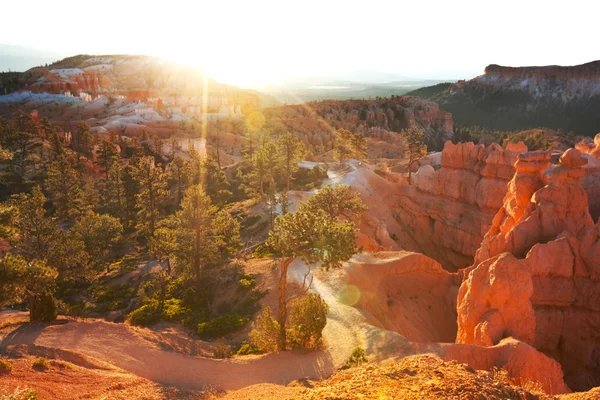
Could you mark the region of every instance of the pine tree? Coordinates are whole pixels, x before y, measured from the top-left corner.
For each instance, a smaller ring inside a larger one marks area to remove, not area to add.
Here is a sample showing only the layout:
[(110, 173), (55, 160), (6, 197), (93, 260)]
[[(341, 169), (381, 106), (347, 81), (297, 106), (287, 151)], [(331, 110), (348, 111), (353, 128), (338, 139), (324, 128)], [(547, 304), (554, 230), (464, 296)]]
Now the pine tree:
[(155, 166), (153, 157), (145, 156), (138, 161), (134, 169), (134, 175), (139, 184), (139, 192), (136, 196), (136, 204), (138, 211), (138, 231), (143, 234), (149, 236), (153, 234), (160, 216), (160, 209), (167, 195), (167, 183), (165, 174), (160, 166)]
[[(182, 205), (181, 210), (177, 211), (172, 227), (168, 225), (160, 229), (172, 229), (174, 233), (168, 233), (157, 230), (156, 239), (175, 241), (171, 245), (162, 243), (160, 254), (172, 254), (177, 260), (177, 271), (192, 277), (199, 286), (202, 280), (203, 269), (218, 264), (229, 258), (239, 244), (239, 224), (225, 211), (218, 211), (200, 185), (194, 185), (187, 189)], [(163, 252), (165, 246), (167, 250)]]
[(60, 155), (50, 165), (48, 171), (48, 177), (46, 181), (47, 190), (50, 192), (52, 200), (60, 220), (69, 220), (75, 218), (82, 212), (84, 207), (83, 190), (83, 183), (80, 175), (73, 165), (70, 159), (65, 155)]
[(167, 168), (170, 181), (174, 184), (177, 197), (177, 204), (179, 205), (183, 199), (183, 195), (191, 183), (192, 179), (191, 172), (191, 163), (183, 158), (181, 157), (176, 157), (168, 164)]
[(338, 160), (340, 164), (343, 164), (348, 157), (352, 154), (351, 142), (352, 134), (351, 132), (345, 129), (339, 129), (335, 134), (336, 137), (334, 145), (334, 156), (336, 160)]
[(278, 148), (282, 161), (282, 170), (286, 184), (286, 192), (290, 190), (290, 185), (293, 174), (298, 170), (298, 163), (307, 151), (303, 143), (294, 135), (289, 132), (285, 132), (278, 138), (277, 143)]
[(104, 168), (106, 177), (108, 180), (108, 174), (111, 167), (113, 163), (117, 161), (119, 155), (116, 148), (114, 144), (105, 140), (103, 140), (99, 146), (97, 153), (97, 164)]
[(408, 156), (408, 183), (412, 185), (412, 163), (421, 159), (427, 155), (427, 148), (423, 141), (424, 133), (422, 129), (412, 128), (408, 128), (401, 131), (401, 135), (405, 140), (407, 144)]
[(202, 173), (203, 177), (202, 181), (202, 185), (206, 194), (210, 197), (213, 204), (219, 207), (223, 206), (232, 193), (227, 189), (230, 185), (224, 172), (219, 166), (215, 154), (211, 152), (204, 159), (202, 165)]

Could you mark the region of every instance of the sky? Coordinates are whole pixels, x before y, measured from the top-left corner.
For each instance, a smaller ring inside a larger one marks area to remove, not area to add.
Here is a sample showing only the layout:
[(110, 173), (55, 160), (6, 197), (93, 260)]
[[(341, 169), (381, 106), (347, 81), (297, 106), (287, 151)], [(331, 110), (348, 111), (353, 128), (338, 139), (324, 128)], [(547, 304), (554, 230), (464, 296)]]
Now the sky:
[[(485, 66), (492, 63), (513, 66), (540, 65), (573, 65), (600, 59), (597, 19), (600, 3), (593, 0), (558, 1), (554, 0), (454, 1), (415, 0), (411, 1), (354, 0), (250, 1), (223, 0), (197, 1), (163, 0), (76, 1), (66, 0), (3, 1), (3, 17), (0, 26), (0, 70), (18, 69), (37, 58), (57, 58), (78, 54), (145, 54), (203, 67), (209, 75), (220, 81), (244, 87), (258, 87), (276, 82), (307, 77), (347, 77), (383, 73), (418, 79), (466, 79), (482, 74)], [(19, 68), (9, 66), (19, 60)]]

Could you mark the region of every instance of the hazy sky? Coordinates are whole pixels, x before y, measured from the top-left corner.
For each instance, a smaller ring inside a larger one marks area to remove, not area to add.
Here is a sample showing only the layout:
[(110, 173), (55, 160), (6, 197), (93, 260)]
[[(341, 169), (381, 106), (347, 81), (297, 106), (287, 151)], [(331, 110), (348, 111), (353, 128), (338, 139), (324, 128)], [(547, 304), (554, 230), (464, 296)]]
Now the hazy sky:
[(30, 0), (31, 1), (3, 1), (0, 28), (0, 44), (26, 46), (59, 56), (79, 54), (146, 54), (203, 66), (210, 75), (221, 81), (244, 86), (252, 86), (294, 76), (347, 74), (362, 71), (392, 72), (415, 78), (448, 79), (468, 78), (482, 73), (485, 66), (491, 63), (515, 66), (556, 64), (571, 65), (600, 59), (599, 31), (597, 21), (600, 3), (593, 0), (547, 1), (514, 0), (500, 1), (435, 1), (327, 0), (275, 1), (261, 0), (245, 1), (223, 0), (197, 1), (162, 0), (158, 1), (102, 0), (98, 1)]

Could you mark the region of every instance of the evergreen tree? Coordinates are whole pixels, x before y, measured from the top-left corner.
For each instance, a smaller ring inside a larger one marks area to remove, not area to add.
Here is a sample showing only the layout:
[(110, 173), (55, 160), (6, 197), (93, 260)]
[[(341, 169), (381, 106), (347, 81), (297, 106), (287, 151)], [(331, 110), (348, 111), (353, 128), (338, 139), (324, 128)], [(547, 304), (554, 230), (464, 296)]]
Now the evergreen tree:
[(106, 214), (98, 214), (92, 211), (87, 211), (76, 223), (72, 229), (73, 233), (82, 241), (85, 247), (85, 251), (89, 254), (92, 264), (99, 269), (106, 268), (107, 273), (109, 271), (110, 261), (123, 243), (123, 228), (118, 219)]
[(163, 204), (167, 195), (167, 184), (166, 177), (161, 167), (154, 165), (154, 157), (146, 156), (140, 159), (135, 166), (134, 170), (134, 175), (139, 184), (139, 192), (136, 196), (136, 200), (138, 223), (138, 230), (141, 234), (149, 236), (153, 234), (160, 217), (160, 208)]
[(352, 154), (351, 141), (352, 136), (353, 136), (351, 132), (345, 129), (339, 129), (335, 134), (336, 137), (334, 145), (334, 156), (336, 160), (338, 160), (340, 164), (343, 164), (348, 157)]
[(408, 157), (408, 183), (412, 185), (412, 163), (421, 159), (427, 155), (427, 148), (423, 141), (424, 133), (422, 129), (412, 128), (408, 128), (401, 131), (401, 135), (405, 140), (407, 145)]
[(210, 197), (212, 202), (219, 207), (223, 206), (232, 193), (227, 189), (230, 185), (224, 172), (219, 166), (215, 154), (211, 152), (207, 155), (202, 164), (202, 175), (203, 173), (202, 185), (206, 194)]
[[(228, 259), (239, 244), (239, 224), (225, 211), (218, 211), (200, 185), (194, 185), (187, 189), (182, 205), (181, 210), (177, 211), (173, 223), (165, 225), (155, 232), (154, 241), (152, 247), (158, 254), (164, 257), (175, 257), (178, 272), (194, 279), (197, 285), (201, 284), (204, 269), (223, 262)], [(159, 244), (157, 240), (164, 241)], [(171, 233), (165, 231), (171, 229)]]
[(108, 178), (109, 170), (113, 163), (117, 162), (119, 155), (116, 148), (114, 144), (105, 140), (103, 140), (99, 146), (97, 153), (97, 164), (101, 166), (105, 171), (106, 180)]
[(167, 166), (169, 177), (170, 180), (175, 187), (177, 198), (177, 204), (179, 205), (183, 198), (184, 193), (189, 186), (192, 180), (192, 176), (191, 163), (181, 157), (175, 157)]
[[(350, 198), (337, 200), (343, 207), (336, 207), (334, 213), (338, 218), (332, 217), (329, 211), (326, 211), (324, 205), (330, 200), (330, 196), (321, 196), (321, 191), (309, 198), (310, 202), (302, 204), (296, 212), (286, 214), (276, 219), (274, 228), (269, 234), (267, 245), (281, 254), (280, 265), (280, 277), (278, 295), (278, 321), (280, 328), (280, 349), (285, 350), (287, 342), (286, 333), (287, 310), (288, 304), (293, 298), (288, 298), (286, 293), (287, 283), (287, 272), (291, 263), (298, 258), (305, 262), (308, 268), (305, 274), (303, 287), (304, 291), (308, 290), (312, 281), (311, 274), (311, 265), (318, 263), (325, 268), (338, 267), (358, 251), (355, 240), (356, 229), (353, 221), (341, 217), (347, 213), (354, 214), (360, 214), (366, 207), (359, 201), (355, 201), (357, 195), (344, 189), (338, 192)], [(331, 190), (338, 193), (335, 189)]]
[(84, 206), (83, 191), (83, 183), (80, 175), (77, 170), (73, 167), (71, 160), (65, 155), (61, 155), (54, 160), (50, 165), (48, 171), (48, 178), (46, 181), (47, 188), (51, 195), (52, 200), (57, 212), (59, 219), (64, 220), (72, 219), (79, 215), (83, 210)]
[(277, 143), (278, 148), (282, 161), (282, 170), (286, 184), (286, 192), (290, 190), (290, 185), (293, 174), (298, 170), (298, 163), (307, 151), (303, 143), (294, 135), (289, 132), (285, 132), (278, 138)]

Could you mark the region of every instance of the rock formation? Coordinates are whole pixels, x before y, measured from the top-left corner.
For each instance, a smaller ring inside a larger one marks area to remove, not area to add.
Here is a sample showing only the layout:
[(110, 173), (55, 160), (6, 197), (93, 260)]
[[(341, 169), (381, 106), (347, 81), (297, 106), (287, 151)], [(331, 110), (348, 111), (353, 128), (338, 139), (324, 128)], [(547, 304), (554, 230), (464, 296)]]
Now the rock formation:
[(491, 346), (509, 335), (529, 344), (560, 362), (565, 373), (566, 381), (572, 389), (583, 390), (600, 384), (600, 224), (594, 224), (589, 212), (588, 194), (578, 181), (587, 174), (583, 167), (588, 161), (577, 149), (570, 149), (561, 156), (559, 164), (549, 168), (549, 154), (541, 152), (520, 154), (516, 166), (516, 173), (510, 184), (502, 207), (498, 212), (476, 255), (474, 266), (467, 270), (458, 295), (458, 327), (457, 342)]
[(523, 144), (511, 144), (505, 149), (494, 143), (487, 147), (470, 143), (460, 143), (455, 145), (448, 141), (445, 145), (441, 158), (441, 169), (436, 171), (432, 166), (426, 165), (420, 168), (414, 178), (415, 184), (400, 186), (397, 191), (397, 200), (394, 206), (395, 215), (400, 224), (406, 227), (415, 241), (420, 245), (421, 251), (451, 269), (463, 268), (472, 264), (476, 252), (496, 213), (502, 206), (502, 200), (506, 192), (508, 183), (515, 171), (513, 166), (519, 153), (528, 150)]
[(444, 270), (439, 263), (428, 257), (418, 253), (404, 252), (382, 252), (371, 256), (377, 259), (363, 262), (353, 262), (348, 272), (347, 282), (360, 288), (360, 298), (355, 306), (368, 312), (375, 320), (374, 325), (399, 333), (409, 340), (417, 342), (454, 342), (456, 333), (456, 297), (460, 281), (459, 277)]

